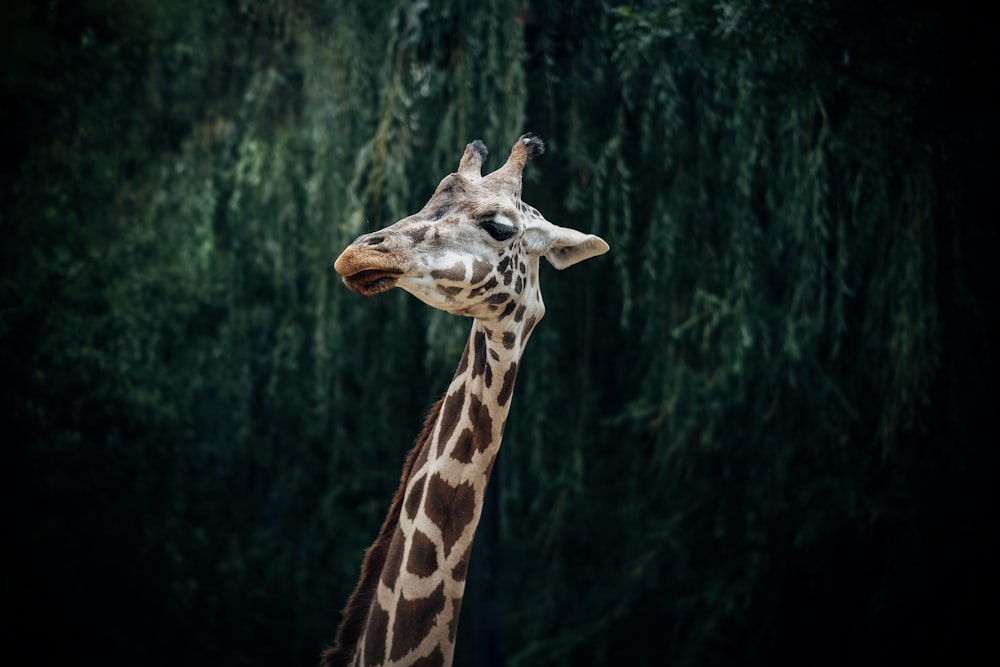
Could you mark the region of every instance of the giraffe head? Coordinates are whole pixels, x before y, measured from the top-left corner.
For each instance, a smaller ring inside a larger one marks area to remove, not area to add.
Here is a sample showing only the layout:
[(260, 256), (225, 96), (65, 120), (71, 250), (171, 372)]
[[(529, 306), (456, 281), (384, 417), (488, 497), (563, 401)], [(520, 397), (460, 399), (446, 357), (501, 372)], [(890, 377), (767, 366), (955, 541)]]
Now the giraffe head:
[(484, 320), (500, 320), (523, 308), (533, 311), (535, 321), (544, 312), (538, 284), (538, 262), (542, 255), (559, 270), (608, 251), (609, 245), (599, 237), (549, 223), (537, 210), (521, 201), (521, 173), (528, 159), (545, 151), (541, 140), (527, 133), (516, 142), (505, 165), (484, 177), (480, 170), (488, 153), (484, 144), (477, 140), (467, 146), (456, 172), (444, 177), (423, 209), (379, 231), (360, 236), (337, 258), (334, 267), (351, 290), (364, 295), (374, 295), (398, 286), (435, 308)]

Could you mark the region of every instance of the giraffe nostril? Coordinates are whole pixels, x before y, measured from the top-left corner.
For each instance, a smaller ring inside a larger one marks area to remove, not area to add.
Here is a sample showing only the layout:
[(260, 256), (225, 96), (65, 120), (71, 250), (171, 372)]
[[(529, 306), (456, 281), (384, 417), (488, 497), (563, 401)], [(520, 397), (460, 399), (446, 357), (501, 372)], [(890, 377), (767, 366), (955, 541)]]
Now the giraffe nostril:
[(390, 251), (392, 245), (388, 242), (389, 238), (386, 234), (378, 233), (371, 233), (361, 235), (354, 241), (352, 245), (359, 246), (367, 246), (372, 248), (373, 250), (385, 253)]

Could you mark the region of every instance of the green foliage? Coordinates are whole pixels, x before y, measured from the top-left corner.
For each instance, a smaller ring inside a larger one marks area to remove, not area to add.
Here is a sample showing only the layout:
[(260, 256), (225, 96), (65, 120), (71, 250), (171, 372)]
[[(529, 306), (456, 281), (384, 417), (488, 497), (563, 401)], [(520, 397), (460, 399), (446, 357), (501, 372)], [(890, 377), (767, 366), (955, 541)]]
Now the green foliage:
[(500, 460), (501, 538), (496, 606), (501, 652), (509, 665), (857, 662), (860, 656), (912, 656), (943, 645), (974, 646), (977, 606), (959, 599), (980, 582), (973, 574), (927, 575), (972, 560), (997, 533), (960, 508), (990, 504), (988, 453), (970, 443), (992, 409), (980, 398), (991, 328), (979, 266), (994, 236), (971, 222), (983, 175), (965, 164), (987, 126), (982, 108), (962, 101), (961, 53), (947, 49), (968, 16), (899, 3), (700, 1), (589, 2), (253, 1), (221, 2), (29, 2), (4, 11), (3, 145), (0, 361), (3, 415), (11, 435), (2, 521), (15, 546), (4, 551), (2, 583), (14, 647), (84, 664), (310, 664), (335, 634), (338, 615), (394, 490), (404, 453), (457, 362), (469, 325), (395, 292), (367, 301), (345, 291), (331, 261), (353, 237), (417, 211), (473, 138), (485, 139), (497, 167), (513, 139), (528, 129), (544, 137), (549, 151), (526, 170), (525, 198), (554, 222), (601, 234), (613, 246), (610, 256), (543, 278), (548, 314), (527, 351)]

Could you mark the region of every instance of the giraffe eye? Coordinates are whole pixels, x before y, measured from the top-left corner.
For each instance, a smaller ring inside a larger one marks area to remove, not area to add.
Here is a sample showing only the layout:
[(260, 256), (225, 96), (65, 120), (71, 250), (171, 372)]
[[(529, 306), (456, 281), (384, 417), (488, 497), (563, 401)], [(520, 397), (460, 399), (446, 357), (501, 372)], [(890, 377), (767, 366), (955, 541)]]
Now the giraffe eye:
[(480, 227), (490, 234), (496, 241), (503, 241), (509, 239), (516, 233), (517, 229), (512, 226), (500, 223), (494, 220), (487, 220), (480, 223)]

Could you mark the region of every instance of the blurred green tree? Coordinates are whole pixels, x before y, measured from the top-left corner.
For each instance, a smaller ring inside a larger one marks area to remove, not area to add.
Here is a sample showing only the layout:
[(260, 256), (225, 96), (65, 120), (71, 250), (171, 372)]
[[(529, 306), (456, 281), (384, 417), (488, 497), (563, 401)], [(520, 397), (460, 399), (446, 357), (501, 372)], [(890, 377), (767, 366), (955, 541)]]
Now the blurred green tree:
[(507, 665), (858, 663), (935, 656), (952, 661), (985, 647), (984, 621), (996, 613), (995, 450), (982, 435), (992, 422), (996, 316), (989, 303), (996, 226), (989, 223), (991, 106), (996, 58), (985, 20), (964, 3), (645, 0), (640, 2), (243, 0), (220, 3), (51, 0), (15, 3), (2, 9), (0, 371), (9, 457), (3, 474), (3, 632), (10, 654), (86, 664), (311, 664), (329, 639), (396, 482), (402, 456), (457, 362), (469, 323), (423, 308), (401, 293), (362, 301), (340, 286), (329, 264), (349, 239), (416, 211), (472, 138), (502, 147), (526, 129), (544, 136), (550, 150), (526, 175), (525, 198), (552, 219), (603, 235), (613, 254), (574, 273), (544, 278), (548, 317), (532, 339), (501, 456), (496, 600), (500, 653)]

